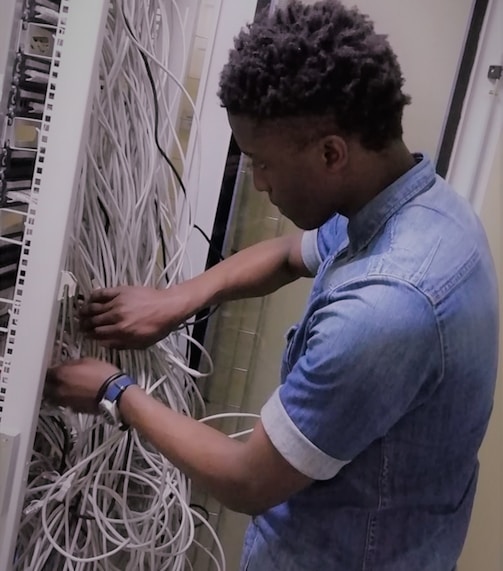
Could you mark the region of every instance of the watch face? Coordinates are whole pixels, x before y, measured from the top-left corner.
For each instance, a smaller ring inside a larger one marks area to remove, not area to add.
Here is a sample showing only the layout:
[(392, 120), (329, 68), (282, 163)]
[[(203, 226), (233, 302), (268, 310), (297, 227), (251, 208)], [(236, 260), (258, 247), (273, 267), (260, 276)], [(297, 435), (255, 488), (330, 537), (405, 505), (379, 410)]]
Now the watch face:
[(99, 403), (99, 409), (107, 423), (114, 425), (120, 424), (121, 422), (120, 414), (118, 408), (118, 403), (121, 395), (129, 386), (138, 384), (135, 381), (126, 375), (123, 375), (112, 381), (106, 389), (105, 393), (102, 399)]
[(103, 399), (99, 404), (99, 409), (103, 416), (106, 422), (113, 425), (117, 424), (119, 420), (117, 408), (114, 402), (110, 402), (109, 400)]

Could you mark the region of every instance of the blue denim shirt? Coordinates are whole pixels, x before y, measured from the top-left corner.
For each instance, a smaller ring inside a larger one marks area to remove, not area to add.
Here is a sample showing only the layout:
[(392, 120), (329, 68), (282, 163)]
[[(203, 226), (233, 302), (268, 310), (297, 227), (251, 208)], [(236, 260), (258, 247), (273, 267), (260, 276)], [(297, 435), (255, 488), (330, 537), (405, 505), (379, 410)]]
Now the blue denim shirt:
[(246, 539), (241, 569), (261, 571), (452, 571), (465, 540), (477, 479), (477, 455), (491, 411), (496, 376), (498, 336), (498, 303), (496, 277), (484, 230), (469, 206), (435, 173), (431, 161), (418, 155), (416, 166), (366, 205), (350, 222), (337, 215), (318, 230), (304, 234), (302, 256), (316, 277), (303, 319), (290, 331), (283, 361), (281, 385), (262, 409), (261, 420), (274, 446), (294, 467), (315, 480), (309, 487), (253, 520)]

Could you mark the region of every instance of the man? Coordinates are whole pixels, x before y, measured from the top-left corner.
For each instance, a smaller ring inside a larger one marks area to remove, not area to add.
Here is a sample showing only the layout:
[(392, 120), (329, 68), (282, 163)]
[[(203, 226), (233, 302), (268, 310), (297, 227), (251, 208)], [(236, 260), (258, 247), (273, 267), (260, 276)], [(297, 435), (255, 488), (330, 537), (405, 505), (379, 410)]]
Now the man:
[[(376, 34), (369, 19), (333, 0), (306, 7), (296, 0), (270, 17), (264, 16), (239, 35), (222, 74), (220, 96), (239, 148), (252, 158), (255, 188), (268, 193), (272, 202), (303, 231), (259, 244), (235, 255), (196, 278), (167, 290), (121, 287), (94, 292), (83, 313), (83, 323), (91, 335), (112, 347), (142, 347), (154, 343), (202, 307), (241, 297), (264, 295), (304, 275), (315, 278), (304, 316), (290, 335), (283, 360), (280, 387), (268, 400), (248, 442), (238, 442), (169, 409), (132, 384), (118, 387), (120, 416), (198, 484), (230, 508), (255, 515), (246, 536), (241, 569), (251, 571), (451, 571), (455, 566), (466, 535), (477, 479), (477, 455), (490, 415), (496, 373), (498, 322), (496, 279), (484, 231), (469, 206), (438, 177), (428, 157), (410, 154), (402, 140), (401, 113), (408, 102), (399, 65), (385, 37)], [(97, 414), (96, 398), (105, 380), (118, 372), (111, 364), (88, 359), (63, 365), (48, 372), (47, 394), (52, 401)]]

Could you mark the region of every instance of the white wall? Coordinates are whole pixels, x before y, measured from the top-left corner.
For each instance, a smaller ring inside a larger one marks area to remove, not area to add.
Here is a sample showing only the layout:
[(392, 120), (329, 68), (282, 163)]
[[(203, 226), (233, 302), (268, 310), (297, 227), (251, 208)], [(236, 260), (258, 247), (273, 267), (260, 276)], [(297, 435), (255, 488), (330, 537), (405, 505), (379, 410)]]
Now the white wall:
[[(413, 151), (426, 151), (433, 159), (436, 155), (445, 118), (472, 8), (473, 0), (379, 0), (343, 0), (349, 6), (357, 6), (363, 13), (368, 14), (375, 23), (376, 31), (387, 35), (392, 47), (397, 54), (405, 80), (404, 91), (412, 96), (412, 104), (406, 108), (404, 116), (405, 141)], [(316, 0), (306, 0), (306, 4), (313, 4)]]
[[(500, 337), (500, 364), (498, 382), (493, 411), (488, 431), (479, 455), (481, 466), (477, 494), (468, 536), (458, 571), (503, 571), (503, 333)], [(493, 166), (491, 177), (481, 213), (481, 217), (487, 232), (498, 274), (501, 292), (503, 290), (503, 233), (502, 229), (503, 211), (503, 199), (502, 195), (503, 183), (503, 136), (502, 136)], [(500, 309), (500, 321), (503, 325), (503, 303)]]

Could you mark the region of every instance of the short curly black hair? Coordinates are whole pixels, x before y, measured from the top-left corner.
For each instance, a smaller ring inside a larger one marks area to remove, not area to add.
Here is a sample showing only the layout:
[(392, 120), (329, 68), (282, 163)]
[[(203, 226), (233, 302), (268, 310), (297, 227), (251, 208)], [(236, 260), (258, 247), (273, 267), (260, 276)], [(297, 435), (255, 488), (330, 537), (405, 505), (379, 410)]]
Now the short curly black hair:
[(243, 29), (235, 39), (234, 47), (221, 74), (219, 96), (222, 104), (231, 114), (244, 115), (258, 121), (302, 117), (333, 119), (329, 123), (346, 135), (357, 136), (365, 148), (378, 151), (402, 136), (402, 118), (404, 106), (410, 102), (410, 97), (402, 93), (403, 77), (396, 57), (385, 36), (376, 33), (370, 19), (354, 8), (348, 9), (338, 0), (324, 0), (307, 6), (298, 0), (291, 0), (285, 8), (276, 10), (272, 15), (264, 10), (254, 22)]

